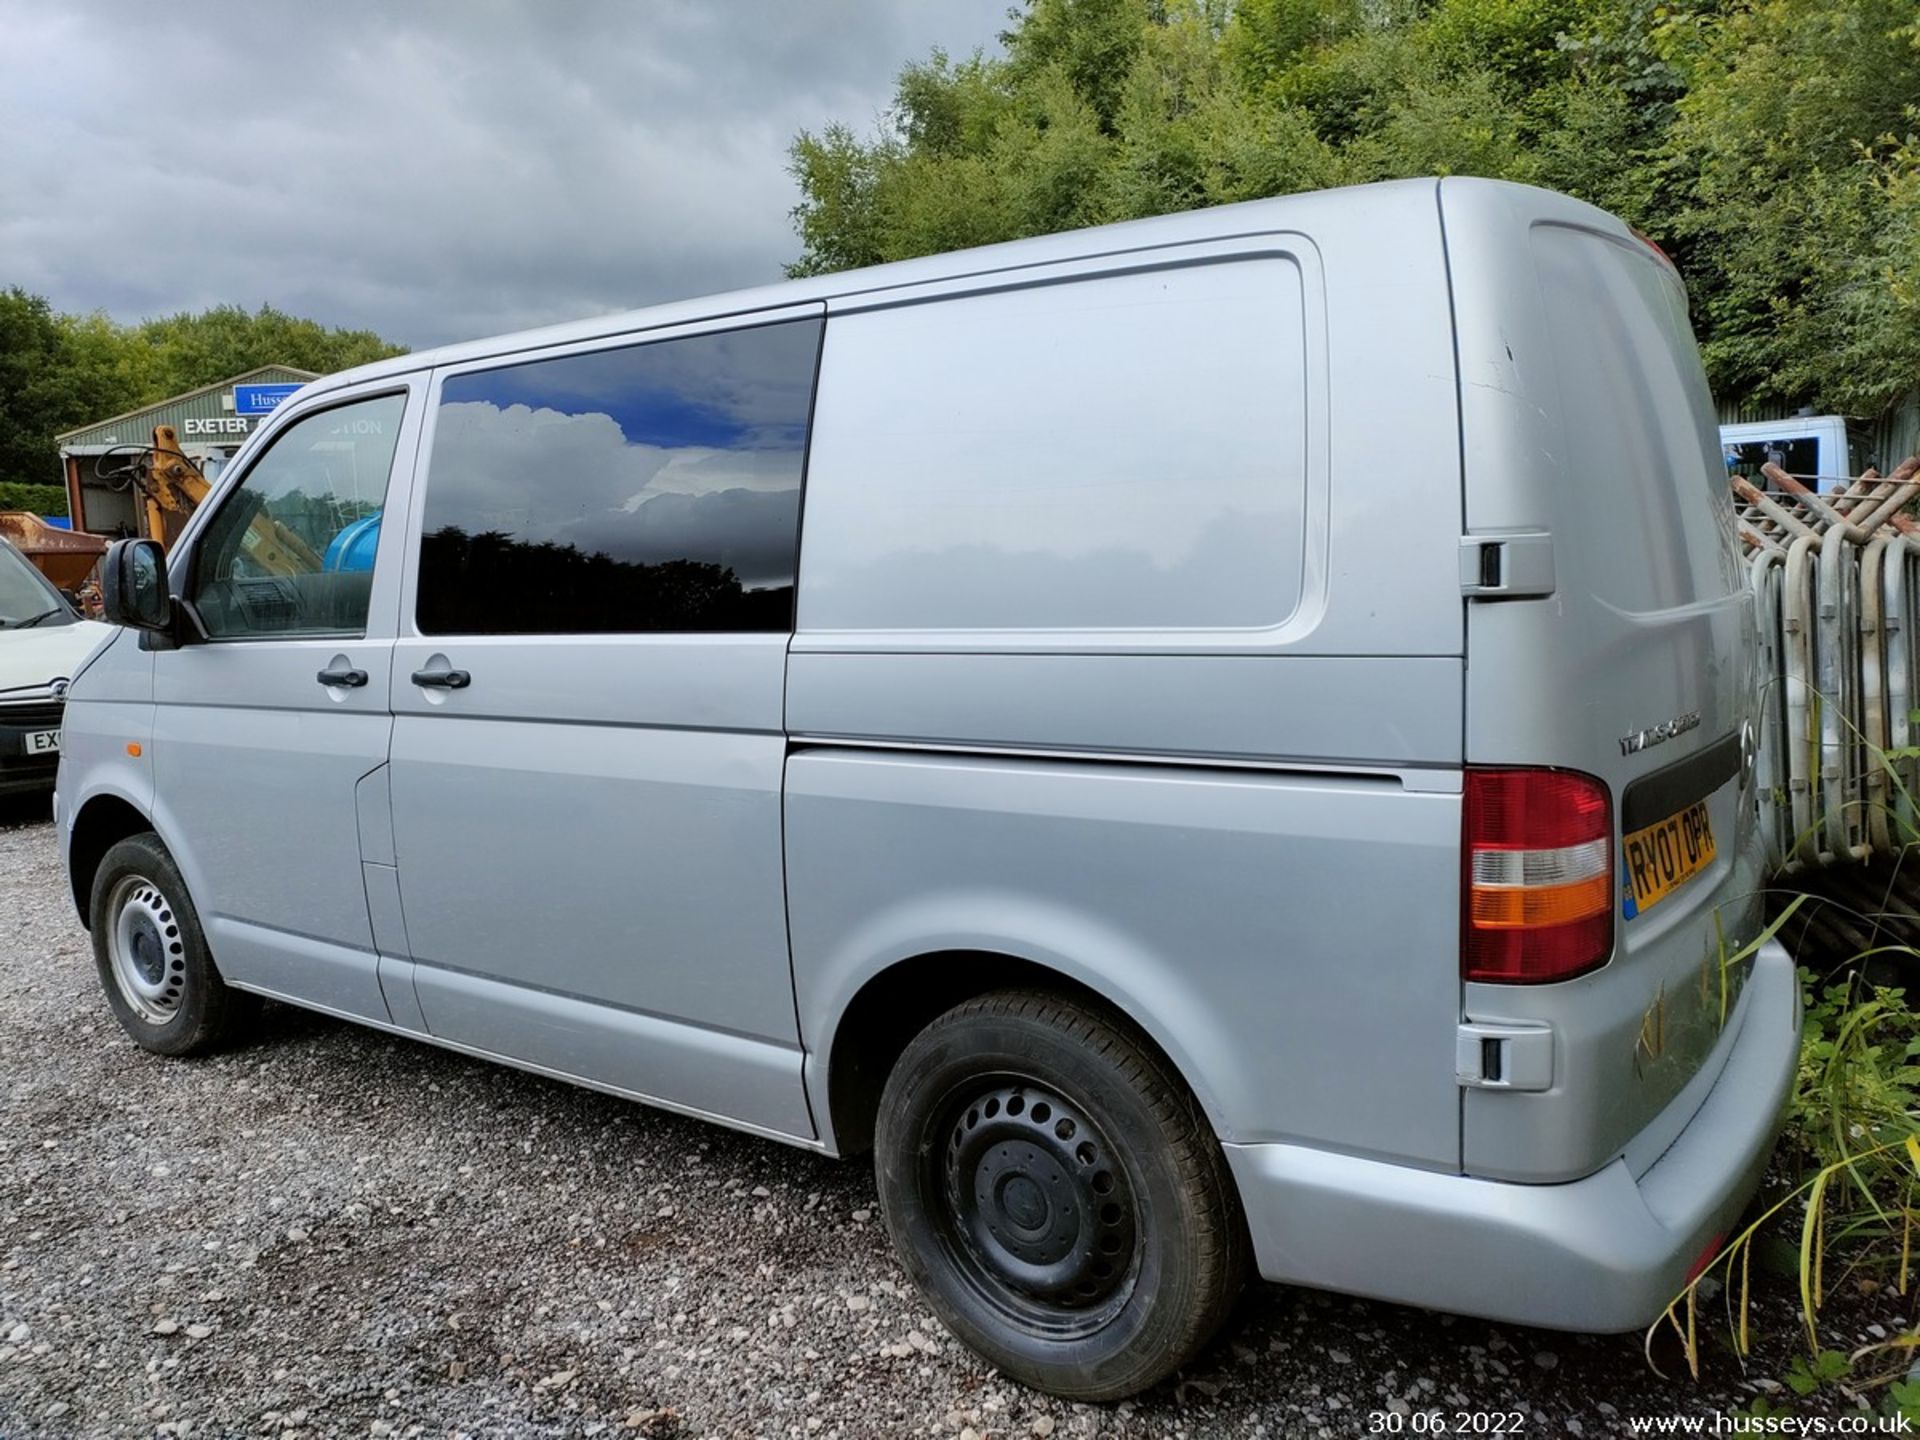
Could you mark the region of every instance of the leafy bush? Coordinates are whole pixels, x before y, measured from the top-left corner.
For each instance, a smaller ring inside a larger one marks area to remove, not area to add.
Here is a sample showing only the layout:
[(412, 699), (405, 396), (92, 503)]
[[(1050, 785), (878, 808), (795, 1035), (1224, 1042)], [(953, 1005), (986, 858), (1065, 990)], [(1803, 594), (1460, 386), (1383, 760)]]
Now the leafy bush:
[(12, 481), (0, 481), (0, 511), (25, 511), (44, 516), (65, 516), (68, 512), (68, 498), (64, 486)]

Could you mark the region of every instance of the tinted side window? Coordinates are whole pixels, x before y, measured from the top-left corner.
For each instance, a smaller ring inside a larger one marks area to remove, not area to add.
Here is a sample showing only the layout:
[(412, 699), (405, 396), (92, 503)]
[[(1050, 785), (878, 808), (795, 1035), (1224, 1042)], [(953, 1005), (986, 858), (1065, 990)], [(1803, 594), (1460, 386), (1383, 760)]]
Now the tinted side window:
[(416, 620), (422, 634), (786, 631), (792, 627), (801, 479), (821, 322), (808, 320), (682, 338), (459, 375), (444, 382), (425, 494)]
[(361, 634), (366, 624), (374, 555), (405, 399), (395, 394), (339, 406), (298, 420), (276, 439), (210, 521), (196, 551), (193, 598), (209, 633), (220, 639), (280, 634)]
[(836, 317), (827, 335), (809, 492), (801, 623), (809, 630), (1087, 630), (1277, 627), (1295, 610), (1303, 587), (1307, 482), (1306, 341), (1301, 270), (1277, 256), (1089, 279)]

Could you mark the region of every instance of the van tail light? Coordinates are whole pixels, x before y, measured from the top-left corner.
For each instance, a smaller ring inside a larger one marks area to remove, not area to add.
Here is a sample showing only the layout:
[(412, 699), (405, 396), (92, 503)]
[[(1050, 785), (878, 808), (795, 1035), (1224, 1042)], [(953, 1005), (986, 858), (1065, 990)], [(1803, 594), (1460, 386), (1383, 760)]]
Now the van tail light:
[(1682, 1282), (1683, 1287), (1689, 1286), (1707, 1270), (1720, 1253), (1726, 1237), (1725, 1232), (1717, 1232), (1709, 1240), (1693, 1261)]
[(1664, 249), (1649, 235), (1635, 227), (1630, 227), (1632, 235), (1654, 254), (1657, 260), (1677, 277), (1681, 279), (1678, 267)]
[(1609, 794), (1601, 780), (1575, 772), (1546, 769), (1468, 769), (1465, 790), (1463, 975), (1470, 980), (1504, 983), (1538, 983), (1565, 980), (1605, 964), (1613, 949), (1612, 815)]

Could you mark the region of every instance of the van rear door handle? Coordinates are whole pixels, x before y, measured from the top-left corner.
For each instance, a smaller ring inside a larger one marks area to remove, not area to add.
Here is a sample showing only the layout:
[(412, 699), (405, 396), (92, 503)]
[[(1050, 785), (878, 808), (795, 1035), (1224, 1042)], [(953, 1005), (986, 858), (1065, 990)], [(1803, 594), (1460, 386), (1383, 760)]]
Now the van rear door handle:
[(365, 686), (369, 679), (367, 672), (358, 668), (342, 667), (332, 667), (319, 671), (316, 677), (318, 683), (330, 687), (356, 688)]
[(1556, 589), (1552, 535), (1546, 531), (1484, 531), (1461, 537), (1459, 567), (1462, 592), (1471, 599), (1492, 600), (1550, 597)]
[(411, 674), (413, 684), (424, 687), (454, 689), (463, 689), (471, 684), (471, 676), (468, 671), (457, 669), (445, 670), (417, 670)]

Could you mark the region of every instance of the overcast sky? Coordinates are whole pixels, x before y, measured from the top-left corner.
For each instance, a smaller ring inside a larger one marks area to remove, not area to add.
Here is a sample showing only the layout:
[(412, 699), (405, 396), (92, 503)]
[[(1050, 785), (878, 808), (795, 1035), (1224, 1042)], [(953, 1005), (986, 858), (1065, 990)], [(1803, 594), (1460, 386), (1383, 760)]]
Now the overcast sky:
[(162, 0), (0, 0), (0, 287), (19, 285), (70, 311), (104, 310), (122, 321), (225, 302), (276, 307), (418, 347), (772, 280), (800, 248), (787, 215), (799, 196), (784, 167), (793, 134), (838, 120), (868, 131), (889, 102), (897, 70), (939, 44), (958, 56), (996, 43), (1010, 0), (354, 0)]

